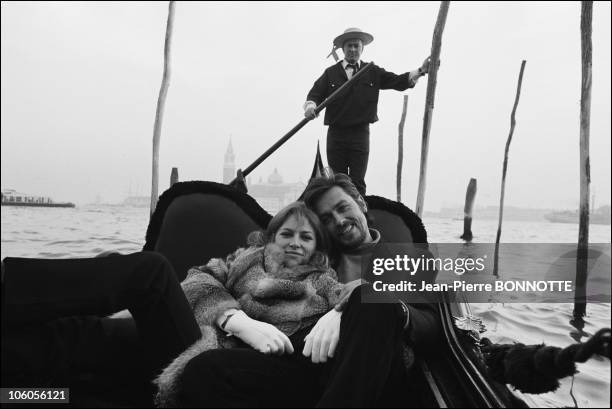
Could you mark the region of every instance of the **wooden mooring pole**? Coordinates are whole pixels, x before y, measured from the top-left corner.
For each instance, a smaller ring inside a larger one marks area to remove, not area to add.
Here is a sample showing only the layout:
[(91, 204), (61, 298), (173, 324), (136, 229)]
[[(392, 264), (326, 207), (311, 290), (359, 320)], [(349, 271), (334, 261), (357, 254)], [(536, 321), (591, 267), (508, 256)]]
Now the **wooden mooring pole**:
[(505, 191), (505, 185), (507, 170), (509, 149), (516, 123), (515, 116), (520, 96), (523, 74), (526, 62), (524, 59), (521, 64), (515, 100), (511, 115), (511, 125), (505, 148), (503, 167), (502, 174), (501, 191), (499, 209), (498, 229), (497, 231), (494, 255), (494, 260), (493, 275), (499, 277), (498, 267), (499, 251), (499, 245), (500, 241), (503, 215), (503, 211)]
[(177, 183), (179, 179), (178, 172), (178, 168), (174, 167), (173, 167), (171, 172), (170, 181), (170, 187)]
[(463, 234), (459, 237), (466, 241), (471, 241), (473, 238), (472, 230), (471, 229), (472, 223), (472, 219), (473, 207), (476, 194), (477, 190), (477, 181), (475, 178), (471, 178), (467, 186), (465, 202), (464, 209), (464, 221)]
[(437, 84), (437, 74), (439, 63), (442, 36), (449, 8), (449, 1), (442, 1), (439, 10), (433, 35), (430, 59), (425, 108), (423, 123), (420, 171), (416, 208), (416, 212), (420, 218), (423, 212), (424, 201), (426, 182), (427, 158), (428, 154), (429, 136), (434, 105), (436, 82)]
[(154, 126), (153, 141), (152, 166), (152, 184), (150, 208), (150, 214), (153, 214), (157, 203), (159, 192), (159, 148), (164, 109), (169, 84), (170, 74), (170, 51), (173, 25), (175, 2), (170, 0), (169, 5), (164, 50), (164, 66), (161, 86), (159, 92)]
[(575, 300), (573, 315), (574, 319), (582, 319), (586, 313), (586, 293), (588, 270), (589, 215), (590, 177), (590, 158), (589, 153), (592, 69), (592, 15), (593, 1), (581, 1), (581, 49), (582, 69), (581, 92), (580, 123), (580, 197), (579, 228), (576, 267)]
[(397, 200), (399, 202), (401, 202), (401, 181), (402, 177), (403, 155), (403, 135), (405, 123), (407, 108), (408, 99), (408, 95), (403, 95), (403, 106), (402, 113), (400, 121), (398, 128), (398, 153), (397, 174), (396, 178)]

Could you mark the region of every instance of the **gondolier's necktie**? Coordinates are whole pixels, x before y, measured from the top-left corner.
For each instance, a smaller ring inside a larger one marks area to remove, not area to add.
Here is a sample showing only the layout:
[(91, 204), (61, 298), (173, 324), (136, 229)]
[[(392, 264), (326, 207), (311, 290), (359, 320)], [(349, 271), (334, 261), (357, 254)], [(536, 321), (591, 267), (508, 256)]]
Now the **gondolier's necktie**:
[(357, 72), (358, 68), (356, 64), (348, 64), (347, 67), (347, 72), (349, 80), (356, 72)]

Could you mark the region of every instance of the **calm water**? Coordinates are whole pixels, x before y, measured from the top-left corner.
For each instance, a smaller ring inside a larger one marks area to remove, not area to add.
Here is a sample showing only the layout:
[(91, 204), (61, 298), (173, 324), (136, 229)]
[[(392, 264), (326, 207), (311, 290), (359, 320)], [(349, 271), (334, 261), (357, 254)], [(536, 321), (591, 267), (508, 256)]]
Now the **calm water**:
[[(148, 223), (148, 208), (101, 206), (89, 205), (71, 209), (25, 208), (1, 207), (1, 258), (9, 256), (49, 258), (90, 257), (107, 250), (116, 250), (122, 253), (138, 251), (142, 248)], [(487, 327), (485, 335), (495, 342), (507, 343), (515, 341), (531, 344), (544, 342), (551, 345), (565, 346), (575, 342), (576, 330), (569, 324), (573, 306), (569, 304), (473, 304), (471, 308), (473, 313), (482, 317)], [(579, 407), (610, 407), (610, 361), (606, 359), (591, 359), (588, 363), (578, 365), (580, 373), (574, 377), (573, 388), (570, 379), (565, 379), (557, 392), (539, 396), (522, 395), (529, 405), (547, 407), (573, 406), (572, 393)], [(543, 222), (521, 222), (505, 221), (502, 233), (502, 243), (575, 243), (578, 235), (578, 225)], [(427, 218), (423, 221), (427, 229), (430, 243), (460, 243), (463, 222), (458, 220)], [(611, 313), (610, 304), (589, 304), (584, 332), (591, 334), (601, 328), (610, 326)], [(475, 219), (472, 227), (475, 242), (490, 243), (495, 241), (497, 222), (493, 220), (481, 220)], [(611, 226), (592, 225), (590, 229), (590, 243), (611, 243)]]

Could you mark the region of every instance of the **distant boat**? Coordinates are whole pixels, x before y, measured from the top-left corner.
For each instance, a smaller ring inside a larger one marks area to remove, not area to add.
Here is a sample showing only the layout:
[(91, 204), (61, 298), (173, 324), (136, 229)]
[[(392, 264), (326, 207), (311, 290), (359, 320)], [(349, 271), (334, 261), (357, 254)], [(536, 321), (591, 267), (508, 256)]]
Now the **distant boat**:
[[(564, 223), (577, 224), (579, 221), (579, 215), (578, 211), (571, 211), (559, 211), (546, 214), (544, 217), (551, 222), (558, 223)], [(591, 212), (589, 216), (589, 224), (611, 225), (611, 215), (610, 206), (603, 206)]]
[(74, 208), (76, 204), (69, 202), (55, 202), (48, 197), (30, 195), (16, 192), (15, 190), (7, 189), (1, 192), (1, 205), (4, 206), (37, 207), (51, 207), (70, 208)]

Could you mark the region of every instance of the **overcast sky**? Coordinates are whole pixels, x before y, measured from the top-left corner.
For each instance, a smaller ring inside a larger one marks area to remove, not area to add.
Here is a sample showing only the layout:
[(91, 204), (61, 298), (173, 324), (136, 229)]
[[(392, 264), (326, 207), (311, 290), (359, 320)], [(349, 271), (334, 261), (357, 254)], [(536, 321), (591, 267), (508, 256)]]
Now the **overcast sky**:
[[(77, 3), (1, 3), (1, 184), (5, 188), (81, 203), (93, 202), (97, 196), (108, 202), (121, 200), (129, 194), (150, 194), (152, 134), (157, 98), (162, 76), (167, 3)], [(168, 186), (171, 167), (178, 167), (181, 180), (221, 180), (224, 153), (231, 135), (238, 166), (244, 168), (302, 118), (302, 103), (313, 82), (333, 60), (327, 58), (333, 39), (348, 27), (358, 27), (374, 35), (374, 42), (365, 48), (362, 58), (397, 74), (417, 68), (429, 53), (439, 3), (350, 2), (346, 3), (176, 3), (171, 63), (172, 69), (162, 132), (160, 154), (161, 191)], [(478, 178), (477, 206), (499, 203), (502, 162), (521, 60), (527, 60), (513, 141), (510, 150), (505, 204), (541, 208), (573, 208), (579, 203), (580, 3), (463, 3), (451, 3), (444, 33), (430, 140), (425, 211), (462, 203), (469, 178)], [(591, 176), (598, 206), (610, 202), (610, 99), (610, 2), (593, 4), (593, 76), (591, 130)], [(378, 122), (371, 127), (371, 155), (366, 179), (369, 193), (395, 198), (398, 126), (404, 92), (381, 91)], [(277, 167), (286, 181), (306, 181), (312, 168), (317, 139), (324, 145), (326, 131), (321, 114), (251, 174), (253, 182), (265, 178)], [(427, 77), (410, 90), (404, 141), (403, 200), (411, 209), (415, 207)]]

